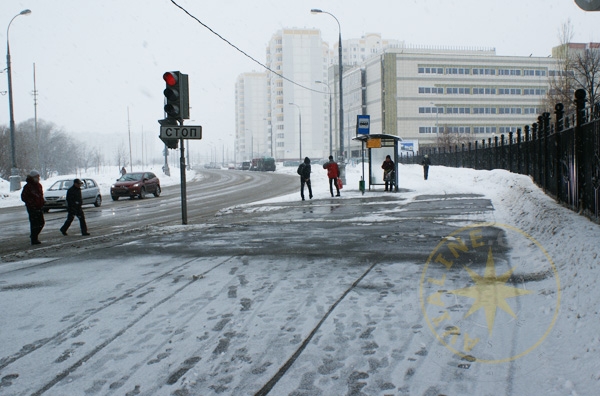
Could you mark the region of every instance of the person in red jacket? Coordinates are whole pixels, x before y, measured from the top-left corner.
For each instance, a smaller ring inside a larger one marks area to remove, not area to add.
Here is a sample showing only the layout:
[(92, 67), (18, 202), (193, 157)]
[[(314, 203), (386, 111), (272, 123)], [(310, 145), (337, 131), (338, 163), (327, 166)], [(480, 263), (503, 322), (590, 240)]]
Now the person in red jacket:
[(330, 155), (327, 163), (323, 164), (323, 168), (327, 170), (327, 174), (328, 174), (331, 197), (334, 197), (332, 183), (335, 187), (337, 192), (336, 196), (340, 197), (340, 193), (338, 185), (339, 169), (337, 163), (333, 160), (333, 156)]
[(45, 224), (43, 212), (44, 203), (43, 188), (40, 182), (40, 175), (38, 171), (32, 170), (26, 178), (26, 183), (21, 194), (21, 200), (25, 203), (29, 217), (30, 225), (30, 237), (32, 245), (36, 245), (41, 243), (38, 238)]

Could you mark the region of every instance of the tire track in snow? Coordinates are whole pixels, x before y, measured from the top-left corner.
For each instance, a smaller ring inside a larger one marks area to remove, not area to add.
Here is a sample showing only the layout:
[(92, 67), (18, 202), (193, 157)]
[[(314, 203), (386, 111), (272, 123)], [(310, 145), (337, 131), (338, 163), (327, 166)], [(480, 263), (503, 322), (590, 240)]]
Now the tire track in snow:
[(369, 267), (340, 297), (329, 309), (306, 338), (302, 342), (299, 347), (279, 370), (275, 374), (254, 396), (266, 396), (285, 374), (302, 353), (311, 341), (314, 336), (329, 316), (335, 309), (356, 286), (364, 279), (377, 264), (376, 262), (369, 266)]
[[(192, 277), (192, 279), (169, 295), (154, 304), (144, 312), (112, 336), (91, 351), (72, 365), (55, 376), (56, 377), (31, 395), (33, 396), (39, 396), (43, 394), (75, 371), (99, 352), (116, 340), (157, 308), (171, 299), (208, 273), (232, 259), (235, 256), (231, 256), (204, 272), (199, 276)], [(148, 283), (150, 283), (177, 269), (183, 267), (198, 258), (194, 258), (168, 272)], [(127, 295), (132, 294), (127, 292)]]
[(126, 290), (123, 295), (87, 313), (78, 321), (49, 337), (37, 340), (24, 346), (20, 351), (11, 356), (0, 359), (0, 371), (16, 361), (41, 348), (54, 340), (60, 339), (64, 337), (69, 333), (80, 326), (88, 319), (111, 306), (127, 298), (133, 293), (147, 286), (152, 283), (160, 280), (170, 275), (174, 272), (194, 261), (196, 257), (146, 282), (141, 284), (134, 288)]

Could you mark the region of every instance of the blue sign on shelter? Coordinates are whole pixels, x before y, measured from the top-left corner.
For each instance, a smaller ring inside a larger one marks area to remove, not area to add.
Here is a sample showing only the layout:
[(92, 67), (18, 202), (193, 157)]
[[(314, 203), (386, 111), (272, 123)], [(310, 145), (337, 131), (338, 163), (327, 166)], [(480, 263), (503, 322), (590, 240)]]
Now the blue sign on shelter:
[(368, 135), (370, 132), (370, 115), (357, 115), (357, 134), (362, 135)]

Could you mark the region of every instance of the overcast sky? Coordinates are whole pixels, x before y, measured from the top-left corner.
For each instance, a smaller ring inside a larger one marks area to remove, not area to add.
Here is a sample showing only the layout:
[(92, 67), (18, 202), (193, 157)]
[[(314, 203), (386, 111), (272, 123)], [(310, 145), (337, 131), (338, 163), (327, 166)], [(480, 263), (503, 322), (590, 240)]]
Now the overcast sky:
[[(239, 73), (262, 69), (188, 16), (168, 0), (0, 0), (0, 40), (6, 41), (6, 28), (12, 17), (28, 7), (33, 14), (16, 18), (10, 28), (15, 118), (17, 123), (33, 117), (33, 64), (35, 62), (39, 95), (38, 117), (54, 123), (83, 140), (106, 141), (115, 144), (127, 141), (127, 107), (134, 141), (141, 140), (141, 133), (160, 150), (157, 119), (163, 118), (163, 72), (178, 69), (190, 75), (190, 124), (203, 126), (204, 140), (193, 143), (192, 150), (209, 152), (211, 146), (232, 150), (235, 129), (234, 84)], [(283, 27), (320, 28), (324, 40), (330, 43), (337, 41), (338, 28), (334, 19), (327, 15), (312, 15), (310, 8), (320, 8), (333, 14), (340, 20), (343, 38), (357, 38), (366, 33), (379, 32), (386, 38), (402, 40), (411, 45), (425, 45), (497, 48), (497, 55), (548, 56), (557, 43), (560, 25), (570, 19), (574, 27), (574, 42), (599, 41), (600, 13), (585, 13), (570, 0), (368, 0), (175, 0), (182, 6), (214, 30), (264, 64), (266, 45), (274, 32)], [(8, 96), (0, 97), (0, 124), (8, 125)], [(7, 91), (6, 72), (0, 75), (0, 91)]]

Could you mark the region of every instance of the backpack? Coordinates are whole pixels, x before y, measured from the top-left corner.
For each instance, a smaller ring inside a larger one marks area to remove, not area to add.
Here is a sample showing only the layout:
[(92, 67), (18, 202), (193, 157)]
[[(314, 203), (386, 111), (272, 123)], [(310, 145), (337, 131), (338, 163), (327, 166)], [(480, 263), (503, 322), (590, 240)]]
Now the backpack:
[(302, 163), (298, 166), (297, 173), (298, 175), (302, 176), (304, 168), (304, 163)]

